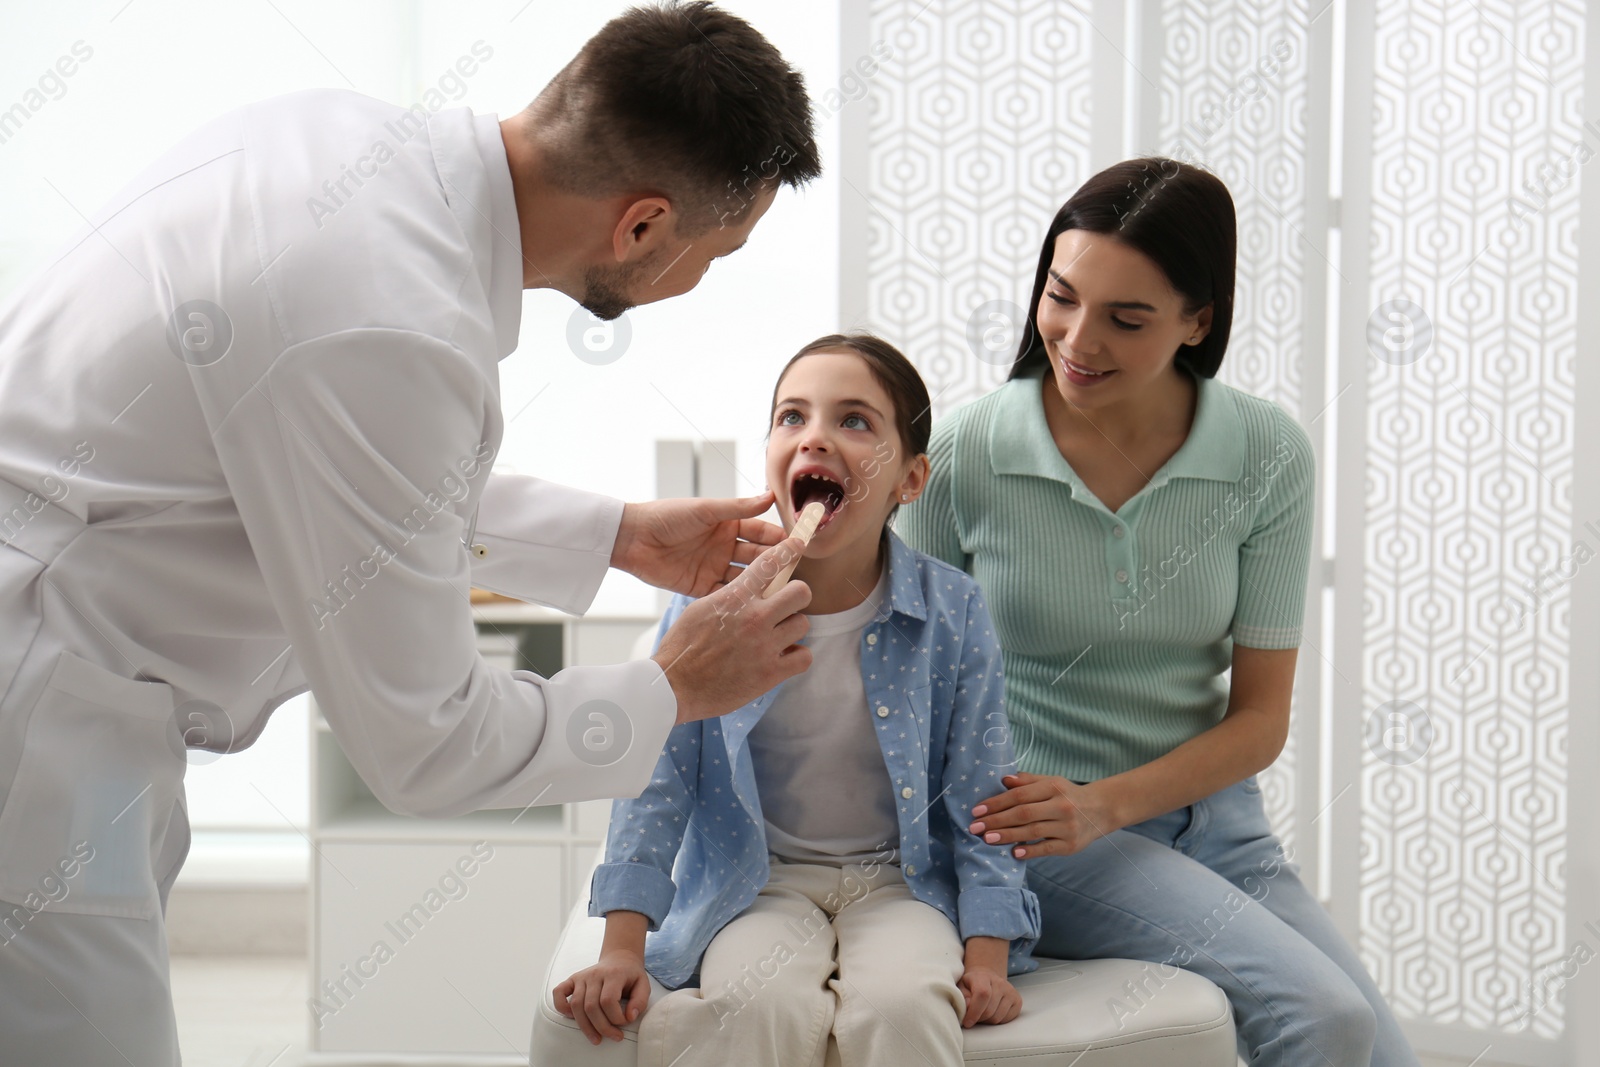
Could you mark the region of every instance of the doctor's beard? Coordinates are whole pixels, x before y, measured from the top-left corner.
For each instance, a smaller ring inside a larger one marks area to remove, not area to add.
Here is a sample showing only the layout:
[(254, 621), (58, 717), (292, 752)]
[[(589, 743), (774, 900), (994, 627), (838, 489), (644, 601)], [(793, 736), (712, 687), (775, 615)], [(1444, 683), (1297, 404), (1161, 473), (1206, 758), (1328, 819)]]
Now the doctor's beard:
[(603, 321), (614, 320), (636, 305), (626, 294), (635, 283), (645, 264), (636, 263), (620, 266), (590, 267), (584, 275), (585, 289), (580, 304), (595, 317)]

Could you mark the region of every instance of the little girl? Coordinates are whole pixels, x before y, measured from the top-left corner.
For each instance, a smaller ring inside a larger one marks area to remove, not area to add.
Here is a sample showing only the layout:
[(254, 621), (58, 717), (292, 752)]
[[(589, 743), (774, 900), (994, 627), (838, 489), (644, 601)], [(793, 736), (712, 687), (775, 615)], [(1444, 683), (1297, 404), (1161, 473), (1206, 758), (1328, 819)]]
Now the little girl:
[[(607, 917), (600, 961), (557, 986), (554, 1003), (596, 1043), (638, 1020), (639, 1063), (651, 1065), (730, 1063), (822, 1067), (833, 1037), (843, 1067), (898, 1063), (962, 1064), (961, 1027), (1015, 1019), (1022, 1002), (1007, 975), (1031, 971), (1040, 915), (1021, 862), (967, 831), (970, 809), (1015, 770), (1003, 708), (1000, 650), (978, 587), (966, 573), (908, 548), (886, 525), (897, 507), (918, 497), (929, 473), (930, 400), (918, 373), (899, 351), (876, 337), (831, 335), (808, 344), (785, 366), (774, 392), (765, 468), (786, 530), (809, 501), (822, 500), (828, 511), (793, 575), (810, 587), (810, 669), (723, 718), (677, 725), (643, 795), (613, 806), (605, 860), (593, 875), (589, 912)], [(679, 595), (660, 623), (663, 634), (690, 601)], [(648, 974), (673, 991), (650, 1007)]]

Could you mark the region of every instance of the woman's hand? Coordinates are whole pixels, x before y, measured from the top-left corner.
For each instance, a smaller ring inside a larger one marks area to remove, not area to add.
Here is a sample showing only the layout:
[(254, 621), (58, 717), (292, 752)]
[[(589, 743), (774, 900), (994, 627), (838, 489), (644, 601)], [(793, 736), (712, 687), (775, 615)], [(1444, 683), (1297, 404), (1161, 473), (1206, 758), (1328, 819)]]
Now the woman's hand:
[(620, 950), (604, 951), (596, 964), (578, 972), (559, 984), (553, 991), (554, 1006), (561, 1014), (575, 1020), (592, 1045), (599, 1045), (603, 1036), (619, 1041), (623, 1039), (622, 1027), (637, 1020), (647, 1008), (651, 985), (642, 954)]
[(968, 829), (989, 844), (1014, 845), (1011, 852), (1018, 858), (1073, 854), (1124, 825), (1094, 785), (1079, 785), (1065, 778), (1017, 772), (1001, 779), (1009, 788), (1003, 793), (987, 799), (972, 809), (975, 820)]

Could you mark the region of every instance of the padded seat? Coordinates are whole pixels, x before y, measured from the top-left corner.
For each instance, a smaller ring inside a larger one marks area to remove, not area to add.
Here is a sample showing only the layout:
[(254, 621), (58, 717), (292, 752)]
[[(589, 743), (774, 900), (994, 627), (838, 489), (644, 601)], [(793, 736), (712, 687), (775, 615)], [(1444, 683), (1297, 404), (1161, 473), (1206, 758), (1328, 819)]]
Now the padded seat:
[[(1220, 988), (1198, 975), (1183, 970), (1168, 978), (1150, 963), (1125, 960), (1060, 961), (1041, 958), (1036, 972), (1012, 978), (1025, 1002), (1019, 1018), (1000, 1026), (982, 1025), (963, 1031), (965, 1062), (970, 1065), (1006, 1065), (1014, 1067), (1235, 1067), (1237, 1059), (1231, 1010)], [(576, 1023), (555, 1011), (551, 992), (562, 980), (597, 961), (604, 934), (605, 919), (587, 916), (587, 896), (570, 915), (550, 965), (534, 1018), (530, 1057), (532, 1067), (634, 1067), (637, 1061), (637, 1022), (625, 1027), (623, 1042), (606, 1041), (591, 1047)], [(650, 1005), (669, 992), (652, 977)], [(1107, 1004), (1117, 998), (1130, 1008), (1114, 1015)], [(839, 1063), (830, 1040), (829, 1067)], [(678, 1067), (695, 1067), (691, 1057)]]

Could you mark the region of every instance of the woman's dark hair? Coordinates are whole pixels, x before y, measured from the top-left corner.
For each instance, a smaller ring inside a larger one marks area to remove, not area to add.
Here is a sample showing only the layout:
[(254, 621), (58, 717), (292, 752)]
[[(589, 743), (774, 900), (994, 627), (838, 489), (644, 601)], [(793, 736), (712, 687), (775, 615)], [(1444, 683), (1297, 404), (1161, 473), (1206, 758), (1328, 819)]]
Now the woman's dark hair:
[(804, 79), (766, 38), (744, 20), (702, 0), (633, 7), (604, 25), (528, 107), (528, 122), (549, 145), (548, 174), (561, 189), (594, 197), (657, 188), (678, 204), (680, 232), (693, 235), (739, 215), (745, 205), (766, 187), (799, 186), (820, 175), (821, 166)]
[(1113, 236), (1152, 260), (1185, 301), (1185, 314), (1193, 314), (1209, 304), (1213, 309), (1209, 332), (1197, 345), (1181, 345), (1175, 361), (1199, 377), (1212, 378), (1220, 368), (1230, 335), (1234, 295), (1237, 236), (1234, 203), (1223, 181), (1205, 170), (1167, 158), (1151, 157), (1118, 162), (1087, 180), (1057, 212), (1044, 239), (1027, 314), (1028, 323), (1009, 377), (1016, 379), (1048, 361), (1036, 322), (1058, 235), (1073, 228)]
[[(907, 459), (926, 453), (932, 429), (931, 403), (925, 383), (914, 366), (901, 351), (886, 341), (869, 333), (828, 334), (805, 345), (787, 362), (776, 380), (768, 417), (769, 430), (783, 379), (794, 364), (804, 357), (821, 352), (845, 352), (862, 358), (874, 379), (887, 393), (894, 408), (892, 415)], [(888, 514), (892, 517), (898, 509), (897, 503)]]

